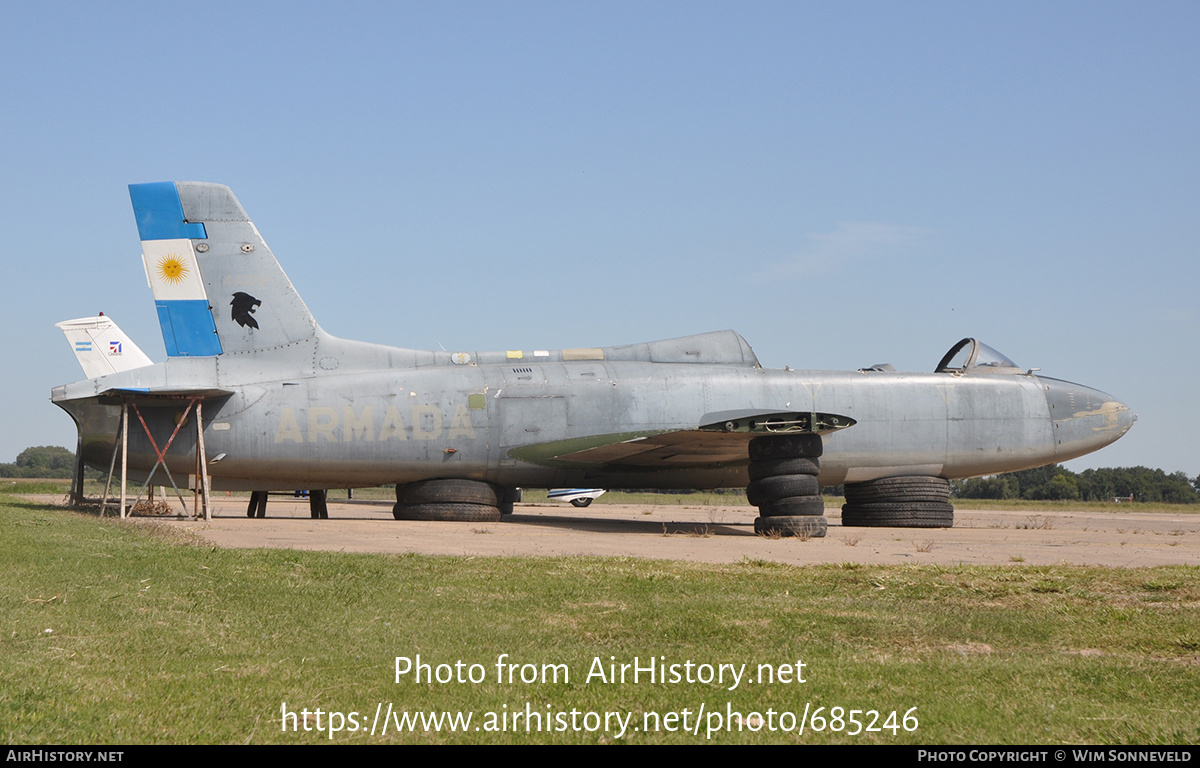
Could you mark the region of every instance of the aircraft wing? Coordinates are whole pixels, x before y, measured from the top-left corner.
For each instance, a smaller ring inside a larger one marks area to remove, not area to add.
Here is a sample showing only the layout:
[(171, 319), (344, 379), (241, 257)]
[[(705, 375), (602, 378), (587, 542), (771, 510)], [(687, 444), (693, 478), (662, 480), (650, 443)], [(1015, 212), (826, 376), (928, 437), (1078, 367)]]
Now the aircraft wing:
[(706, 414), (697, 428), (597, 435), (525, 446), (509, 451), (512, 457), (533, 463), (560, 466), (626, 468), (681, 468), (708, 467), (747, 461), (749, 442), (756, 437), (794, 433), (828, 434), (854, 425), (856, 420), (836, 414), (741, 410)]

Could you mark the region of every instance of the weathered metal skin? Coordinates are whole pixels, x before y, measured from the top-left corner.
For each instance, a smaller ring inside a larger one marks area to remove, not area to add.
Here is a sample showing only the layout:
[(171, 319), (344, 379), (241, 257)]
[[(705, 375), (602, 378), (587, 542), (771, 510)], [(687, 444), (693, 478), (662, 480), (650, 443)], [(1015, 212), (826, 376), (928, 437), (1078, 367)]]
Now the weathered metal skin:
[[(122, 397), (136, 402), (161, 448), (186, 403), (169, 397), (203, 392), (206, 449), (213, 489), (255, 490), (385, 485), (435, 478), (469, 478), (525, 487), (733, 488), (747, 485), (747, 434), (712, 429), (732, 413), (834, 413), (855, 425), (826, 435), (819, 482), (825, 486), (905, 474), (961, 478), (1022, 469), (1070, 459), (1105, 446), (1127, 432), (1135, 417), (1121, 401), (1087, 387), (992, 365), (925, 373), (764, 370), (743, 338), (730, 331), (622, 347), (530, 352), (425, 352), (337, 339), (320, 330), (229, 189), (215, 185), (177, 184), (185, 221), (205, 224), (194, 264), (202, 274), (221, 354), (170, 357), (165, 363), (57, 387), (51, 398), (77, 421), (86, 463), (107, 469), (113, 455)], [(167, 457), (177, 476), (195, 472), (195, 430), (181, 429)], [(141, 428), (130, 430), (129, 463), (133, 477), (145, 476), (156, 458)], [(234, 290), (254, 290), (253, 323), (225, 309)]]
[[(513, 382), (513, 366), (503, 365), (371, 371), (236, 388), (234, 394), (208, 405), (206, 439), (209, 456), (227, 455), (210, 469), (215, 489), (261, 489), (268, 478), (278, 488), (392, 484), (436, 477), (467, 477), (511, 485), (558, 487), (573, 485), (718, 488), (746, 486), (745, 462), (716, 466), (614, 468), (542, 457), (535, 463), (510, 456), (513, 450), (598, 435), (638, 434), (695, 429), (707, 413), (743, 407), (839, 412), (858, 420), (854, 427), (827, 437), (820, 479), (825, 486), (905, 473), (958, 478), (1022, 469), (1074, 458), (1110, 443), (1126, 431), (1132, 420), (1129, 410), (1109, 396), (1081, 386), (1033, 376), (956, 377), (951, 374), (858, 373), (737, 369), (637, 363), (563, 363), (529, 366), (538, 382)], [(87, 463), (107, 467), (115, 439), (120, 407), (89, 398), (61, 403), (79, 422)], [(195, 436), (182, 429), (170, 453), (172, 470), (186, 474), (194, 465)], [(156, 435), (169, 434), (182, 404), (142, 408)], [(131, 431), (130, 466), (148, 470), (154, 458), (146, 437)], [(483, 394), (484, 408), (470, 409), (468, 395)], [(1065, 410), (1062, 419), (1052, 418), (1050, 402)]]

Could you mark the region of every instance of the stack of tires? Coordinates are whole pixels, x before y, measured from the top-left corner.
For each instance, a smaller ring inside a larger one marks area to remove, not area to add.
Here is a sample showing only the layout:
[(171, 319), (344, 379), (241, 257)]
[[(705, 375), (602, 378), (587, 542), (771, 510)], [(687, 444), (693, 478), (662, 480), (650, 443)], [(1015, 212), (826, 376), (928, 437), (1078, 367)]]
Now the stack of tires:
[(913, 476), (883, 478), (859, 483), (845, 483), (846, 504), (842, 508), (842, 526), (929, 528), (953, 527), (953, 507), (949, 502), (949, 481), (939, 477)]
[(824, 516), (824, 504), (817, 478), (822, 447), (821, 436), (816, 434), (758, 436), (749, 443), (749, 484), (746, 490), (748, 503), (759, 508), (760, 517), (755, 519), (755, 530), (757, 534), (808, 537), (824, 537), (827, 531), (827, 522)]
[(397, 502), (393, 508), (393, 516), (398, 520), (477, 522), (496, 522), (500, 520), (502, 507), (511, 512), (513, 502), (508, 500), (506, 490), (501, 486), (481, 481), (458, 479), (435, 479), (396, 486)]

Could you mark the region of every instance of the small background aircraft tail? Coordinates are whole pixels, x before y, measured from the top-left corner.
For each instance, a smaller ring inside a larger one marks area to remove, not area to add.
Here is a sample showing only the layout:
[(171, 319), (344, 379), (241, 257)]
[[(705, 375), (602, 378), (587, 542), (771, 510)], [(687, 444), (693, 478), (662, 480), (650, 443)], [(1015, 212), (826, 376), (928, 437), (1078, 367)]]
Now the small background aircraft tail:
[(109, 318), (102, 315), (65, 321), (56, 324), (63, 332), (87, 378), (93, 378), (151, 365), (153, 361)]
[(143, 260), (169, 357), (232, 354), (281, 348), (312, 338), (316, 333), (316, 322), (231, 190), (223, 185), (193, 182), (162, 182), (130, 185), (130, 194), (143, 248)]

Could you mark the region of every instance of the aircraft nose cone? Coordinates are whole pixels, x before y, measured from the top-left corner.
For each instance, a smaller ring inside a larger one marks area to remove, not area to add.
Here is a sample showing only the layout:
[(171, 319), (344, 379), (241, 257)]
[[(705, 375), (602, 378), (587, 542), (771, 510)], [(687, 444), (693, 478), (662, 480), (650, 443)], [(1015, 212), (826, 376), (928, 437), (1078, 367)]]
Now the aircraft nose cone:
[(1115, 441), (1130, 429), (1137, 417), (1126, 404), (1103, 392), (1074, 383), (1054, 379), (1042, 378), (1054, 434), (1056, 460), (1063, 461), (1090, 453)]
[(1132, 427), (1133, 423), (1137, 421), (1137, 414), (1132, 411), (1128, 406), (1123, 403), (1119, 402), (1118, 403), (1122, 410), (1119, 416), (1119, 423), (1120, 431), (1118, 436), (1122, 435)]

